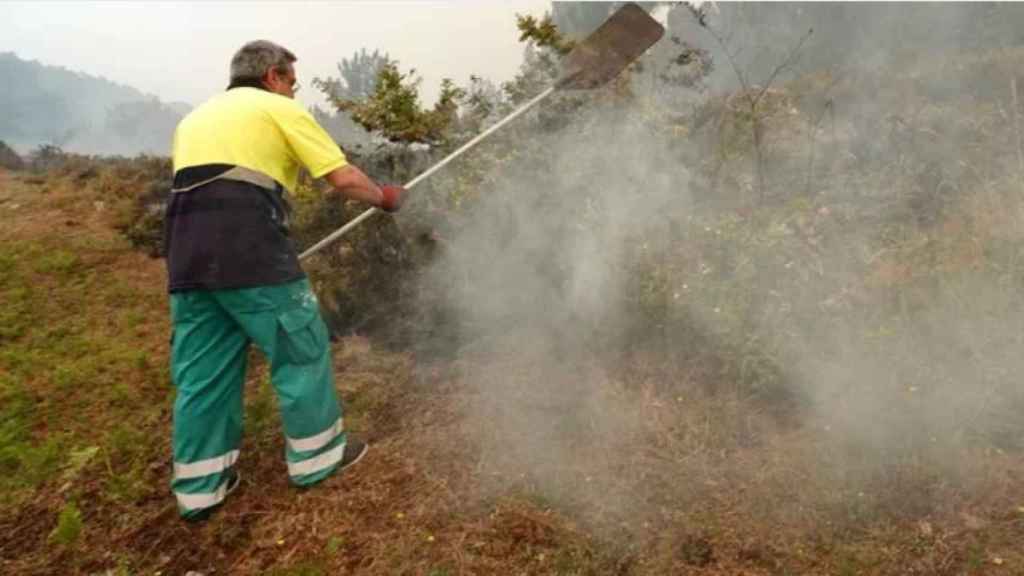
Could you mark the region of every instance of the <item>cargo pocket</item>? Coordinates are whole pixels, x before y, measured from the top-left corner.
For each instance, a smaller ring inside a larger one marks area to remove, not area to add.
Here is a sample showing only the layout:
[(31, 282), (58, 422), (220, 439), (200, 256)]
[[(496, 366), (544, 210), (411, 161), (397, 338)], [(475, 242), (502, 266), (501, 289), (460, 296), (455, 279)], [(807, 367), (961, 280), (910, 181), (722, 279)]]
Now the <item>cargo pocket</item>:
[(316, 308), (299, 307), (280, 314), (278, 318), (279, 326), (279, 347), (281, 359), (290, 364), (306, 364), (318, 360), (327, 349), (327, 334), (326, 327), (320, 318)]

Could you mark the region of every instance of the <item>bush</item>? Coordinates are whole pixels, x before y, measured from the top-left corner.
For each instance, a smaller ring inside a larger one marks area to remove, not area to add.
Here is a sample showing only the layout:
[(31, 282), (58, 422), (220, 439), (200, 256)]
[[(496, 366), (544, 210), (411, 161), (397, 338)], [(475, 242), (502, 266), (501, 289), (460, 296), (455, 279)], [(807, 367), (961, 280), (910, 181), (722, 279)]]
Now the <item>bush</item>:
[(29, 164), (32, 170), (39, 172), (45, 171), (60, 167), (69, 156), (58, 146), (46, 144), (38, 146), (30, 155), (30, 159)]
[(25, 164), (18, 154), (4, 142), (0, 139), (0, 167), (9, 170), (21, 170), (25, 168)]
[(137, 248), (143, 250), (153, 257), (164, 257), (163, 239), (164, 213), (172, 182), (170, 161), (165, 158), (143, 156), (132, 159), (121, 159), (105, 170), (99, 183), (100, 201), (111, 203), (115, 227)]

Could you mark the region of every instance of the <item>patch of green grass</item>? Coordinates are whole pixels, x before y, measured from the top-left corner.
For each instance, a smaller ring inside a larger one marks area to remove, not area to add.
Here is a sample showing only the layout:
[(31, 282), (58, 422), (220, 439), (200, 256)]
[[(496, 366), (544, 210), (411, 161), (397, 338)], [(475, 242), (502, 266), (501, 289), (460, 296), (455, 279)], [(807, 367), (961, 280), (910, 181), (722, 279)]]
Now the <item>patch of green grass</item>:
[(112, 401), (122, 406), (131, 404), (135, 396), (133, 388), (127, 382), (118, 382), (111, 387), (110, 391)]
[(105, 446), (108, 458), (117, 463), (128, 463), (143, 456), (148, 449), (147, 434), (128, 423), (121, 423), (115, 427), (106, 439)]
[(374, 415), (384, 411), (389, 402), (393, 401), (395, 394), (395, 389), (384, 386), (367, 386), (349, 395), (346, 400), (345, 411), (346, 427), (356, 430), (362, 430), (367, 428), (369, 419)]
[(122, 317), (122, 321), (124, 326), (129, 329), (137, 327), (143, 324), (146, 320), (147, 316), (143, 311), (136, 309), (132, 309), (125, 312)]
[(51, 374), (51, 381), (60, 389), (66, 390), (74, 387), (80, 383), (79, 375), (73, 370), (67, 366), (61, 365), (54, 368)]
[(143, 350), (132, 350), (130, 359), (136, 369), (143, 371), (148, 371), (152, 366), (149, 354)]
[(847, 556), (840, 559), (837, 572), (839, 576), (856, 576), (859, 572), (859, 565), (852, 557)]
[(0, 343), (22, 337), (32, 325), (32, 309), (29, 290), (27, 286), (16, 286), (0, 293), (5, 305), (0, 306)]
[(144, 467), (137, 463), (126, 471), (118, 473), (112, 471), (105, 483), (106, 496), (116, 502), (135, 502), (147, 494), (152, 487), (145, 480)]
[[(159, 371), (151, 369), (150, 359), (147, 352), (134, 348), (131, 342), (125, 342), (113, 337), (98, 334), (66, 335), (52, 339), (53, 345), (45, 346), (44, 358), (36, 358), (50, 367), (50, 382), (67, 391), (82, 386), (98, 386), (102, 397), (121, 406), (138, 406), (138, 385), (158, 380), (160, 376)], [(45, 369), (39, 365), (39, 370)]]
[(52, 542), (62, 546), (70, 546), (74, 544), (80, 536), (83, 526), (82, 515), (74, 502), (68, 502), (61, 511), (58, 518), (58, 524), (50, 534), (49, 539)]
[(105, 236), (101, 237), (91, 236), (83, 236), (72, 239), (71, 245), (74, 249), (83, 251), (109, 253), (120, 252), (130, 248), (130, 244), (126, 240), (120, 236)]
[(14, 278), (17, 268), (17, 260), (16, 253), (10, 250), (4, 250), (0, 251), (0, 287), (4, 286)]
[(851, 576), (873, 572), (872, 568), (877, 566), (881, 561), (876, 551), (870, 546), (847, 544), (832, 552), (837, 559), (837, 573), (841, 575), (847, 575)]
[(325, 547), (325, 551), (328, 556), (334, 556), (338, 554), (344, 544), (343, 538), (339, 536), (331, 536), (327, 541)]
[(135, 348), (132, 344), (117, 340), (112, 338), (105, 350), (104, 359), (108, 366), (115, 367), (121, 370), (127, 370), (142, 369), (148, 367), (149, 363), (149, 357), (146, 351)]
[(5, 471), (5, 483), (17, 487), (33, 487), (51, 478), (61, 466), (64, 451), (61, 440), (57, 438), (49, 438), (39, 444), (8, 437), (0, 437), (0, 468)]
[(47, 366), (46, 362), (47, 358), (43, 351), (19, 344), (7, 344), (0, 347), (0, 366), (13, 377), (26, 378), (38, 373), (38, 368)]
[(100, 379), (102, 362), (102, 355), (88, 355), (72, 353), (68, 355), (50, 355), (49, 363), (53, 365), (53, 370), (50, 374), (50, 381), (62, 389), (70, 390), (74, 388), (96, 383)]
[(34, 267), (37, 272), (64, 276), (79, 272), (81, 268), (81, 261), (79, 257), (72, 252), (61, 249), (53, 249), (34, 261)]
[(87, 447), (71, 450), (69, 454), (66, 467), (62, 475), (63, 480), (70, 481), (76, 479), (82, 471), (94, 458), (99, 451), (99, 446), (85, 446)]
[(27, 392), (10, 378), (0, 377), (0, 500), (6, 500), (13, 497), (14, 492), (20, 489), (31, 488), (52, 477), (61, 466), (63, 451), (62, 444), (59, 438), (51, 437), (42, 442), (34, 442), (30, 432), (35, 420), (33, 402)]
[(116, 426), (104, 443), (104, 454), (106, 459), (107, 477), (105, 481), (106, 494), (114, 501), (131, 502), (137, 500), (143, 496), (152, 488), (145, 479), (146, 464), (152, 448), (142, 426), (136, 426), (130, 423), (123, 423)]
[[(160, 411), (170, 404), (163, 390), (168, 379), (166, 364), (143, 350), (150, 332), (146, 327), (154, 309), (165, 297), (160, 291), (141, 293), (124, 282), (111, 281), (108, 269), (131, 244), (118, 235), (48, 235), (35, 240), (7, 237), (0, 244), (0, 376), (0, 517), (40, 494), (43, 483), (48, 487), (96, 476), (105, 485), (104, 497), (116, 501), (134, 501), (154, 488), (149, 467), (159, 450), (165, 450), (166, 434), (154, 435), (149, 431), (161, 426)], [(82, 518), (73, 503), (64, 510), (50, 541), (63, 546), (76, 540)], [(74, 485), (69, 494), (78, 493)]]
[(968, 547), (966, 553), (966, 568), (970, 573), (974, 573), (982, 569), (985, 563), (985, 555), (986, 557), (984, 546), (976, 542), (972, 542)]

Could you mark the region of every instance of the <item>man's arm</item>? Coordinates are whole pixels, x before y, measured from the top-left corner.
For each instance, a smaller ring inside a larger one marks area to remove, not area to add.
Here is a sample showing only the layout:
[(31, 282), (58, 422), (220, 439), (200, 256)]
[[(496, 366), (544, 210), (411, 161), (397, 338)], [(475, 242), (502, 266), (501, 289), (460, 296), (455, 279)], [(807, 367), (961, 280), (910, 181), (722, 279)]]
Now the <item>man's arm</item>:
[(393, 185), (379, 186), (353, 165), (347, 165), (327, 173), (324, 177), (334, 188), (347, 198), (368, 203), (388, 212), (393, 212), (398, 210), (404, 200), (404, 188)]
[(374, 206), (380, 206), (384, 200), (381, 188), (369, 178), (358, 168), (352, 165), (346, 165), (327, 173), (324, 177), (331, 186), (347, 198), (368, 203)]
[[(369, 178), (357, 167), (345, 164), (345, 157), (339, 147), (306, 109), (292, 100), (284, 99), (272, 111), (280, 117), (277, 124), (295, 155), (296, 160), (313, 174), (320, 175), (328, 181), (333, 188), (349, 199), (368, 203), (389, 212), (397, 211), (402, 202), (404, 189), (399, 186), (379, 186)], [(329, 166), (340, 166), (326, 173), (322, 171)]]

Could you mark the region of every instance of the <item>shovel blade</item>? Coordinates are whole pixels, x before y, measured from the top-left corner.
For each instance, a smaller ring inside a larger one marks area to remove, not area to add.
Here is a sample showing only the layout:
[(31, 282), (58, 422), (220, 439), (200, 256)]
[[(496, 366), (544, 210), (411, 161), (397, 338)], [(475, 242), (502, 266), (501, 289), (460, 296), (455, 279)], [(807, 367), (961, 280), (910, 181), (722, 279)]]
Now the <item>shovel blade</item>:
[(591, 89), (601, 86), (615, 77), (663, 36), (664, 27), (635, 3), (626, 3), (588, 37), (578, 44), (565, 58), (562, 76), (556, 85), (558, 89)]

